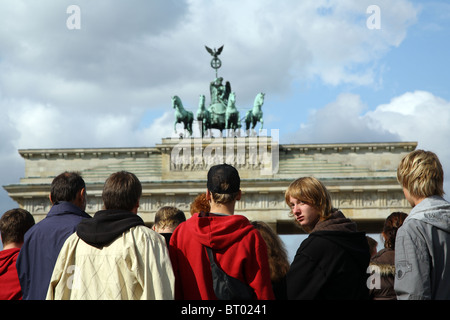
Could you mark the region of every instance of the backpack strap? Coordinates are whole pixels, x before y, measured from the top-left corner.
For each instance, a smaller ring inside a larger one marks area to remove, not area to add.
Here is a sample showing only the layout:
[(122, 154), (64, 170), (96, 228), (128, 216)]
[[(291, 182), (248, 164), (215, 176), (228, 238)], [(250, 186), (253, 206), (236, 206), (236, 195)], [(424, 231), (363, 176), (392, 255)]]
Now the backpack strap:
[(207, 252), (211, 266), (212, 267), (216, 265), (213, 253), (212, 248), (211, 248), (207, 246), (205, 246), (205, 248)]
[(254, 298), (254, 290), (248, 285), (242, 282), (238, 279), (230, 276), (223, 271), (215, 262), (213, 253), (212, 248), (205, 246), (210, 261), (213, 284), (213, 288), (216, 296), (219, 300), (248, 300)]

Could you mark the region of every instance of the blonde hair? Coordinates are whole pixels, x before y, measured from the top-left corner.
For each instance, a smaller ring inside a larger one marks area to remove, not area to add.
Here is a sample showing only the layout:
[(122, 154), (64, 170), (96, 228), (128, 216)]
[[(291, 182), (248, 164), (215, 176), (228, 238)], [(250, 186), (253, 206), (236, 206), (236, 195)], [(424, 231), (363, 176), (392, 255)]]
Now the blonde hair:
[(404, 157), (401, 161), (397, 169), (397, 178), (402, 187), (406, 188), (412, 196), (419, 198), (424, 198), (435, 195), (443, 196), (444, 192), (443, 188), (444, 174), (441, 164), (436, 154), (429, 151), (419, 150), (415, 150)]
[[(285, 200), (288, 206), (290, 206), (290, 197), (291, 197), (308, 204), (313, 207), (319, 210), (320, 214), (320, 219), (325, 220), (331, 217), (332, 212), (337, 211), (332, 206), (332, 202), (330, 194), (325, 186), (322, 182), (317, 179), (313, 177), (302, 177), (292, 182), (288, 188), (285, 193)], [(291, 213), (292, 216), (292, 210)]]
[(157, 212), (156, 211), (154, 225), (161, 229), (170, 228), (175, 229), (178, 225), (186, 220), (184, 212), (175, 207), (165, 206), (166, 207), (161, 207)]
[(225, 194), (215, 193), (211, 192), (211, 196), (216, 204), (226, 204), (234, 201), (237, 197), (239, 193), (239, 191), (234, 193), (229, 194)]

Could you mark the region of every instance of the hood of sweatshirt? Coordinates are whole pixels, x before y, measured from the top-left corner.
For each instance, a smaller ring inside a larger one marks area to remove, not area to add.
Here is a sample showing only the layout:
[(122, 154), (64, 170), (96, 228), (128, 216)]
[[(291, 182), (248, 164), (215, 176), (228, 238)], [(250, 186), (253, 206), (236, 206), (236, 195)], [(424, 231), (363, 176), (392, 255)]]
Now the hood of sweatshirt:
[(412, 219), (414, 219), (422, 221), (446, 232), (450, 233), (450, 203), (445, 200), (439, 196), (432, 196), (427, 198), (426, 198), (413, 208), (408, 216), (405, 221)]
[(138, 225), (145, 225), (142, 218), (131, 212), (120, 210), (103, 210), (97, 212), (92, 219), (85, 219), (78, 224), (76, 232), (79, 237), (88, 244), (98, 248), (101, 248), (111, 243), (125, 232), (131, 228)]
[(348, 252), (355, 260), (361, 268), (367, 268), (370, 258), (369, 248), (365, 232), (358, 232), (356, 223), (344, 216), (340, 211), (333, 212), (331, 218), (327, 220), (318, 222), (310, 235), (312, 237), (319, 237), (324, 238), (337, 244)]
[(241, 215), (234, 215), (228, 216), (211, 214), (207, 216), (200, 216), (196, 213), (193, 217), (184, 222), (185, 226), (193, 237), (202, 244), (217, 250), (225, 249), (240, 240), (246, 235), (253, 230), (255, 230), (247, 218)]
[(13, 248), (11, 249), (7, 249), (0, 251), (0, 275), (4, 274), (8, 269), (11, 264), (14, 264), (18, 254), (20, 250), (19, 248)]

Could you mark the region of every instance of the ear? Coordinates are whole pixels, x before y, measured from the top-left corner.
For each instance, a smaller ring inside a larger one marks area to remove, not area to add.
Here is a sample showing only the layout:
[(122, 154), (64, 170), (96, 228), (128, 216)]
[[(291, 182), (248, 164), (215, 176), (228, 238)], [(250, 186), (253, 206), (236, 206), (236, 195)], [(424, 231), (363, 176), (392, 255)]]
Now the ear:
[(237, 194), (236, 199), (237, 201), (241, 199), (242, 194), (241, 190), (239, 190), (238, 195)]
[(83, 189), (79, 189), (81, 190), (77, 192), (76, 197), (76, 201), (78, 201), (82, 203), (83, 203), (86, 195), (86, 190), (85, 188), (81, 188)]
[(79, 207), (84, 211), (86, 208), (86, 201), (87, 203), (86, 196), (86, 190), (87, 189), (83, 188), (78, 191), (76, 195), (75, 200), (73, 203)]
[(211, 200), (211, 193), (207, 188), (206, 193), (206, 200), (209, 201)]
[(136, 214), (137, 214), (139, 206), (140, 206), (140, 204), (139, 199), (135, 206), (132, 210), (131, 212), (135, 213)]
[(55, 203), (52, 201), (51, 194), (49, 194), (49, 199), (52, 205)]

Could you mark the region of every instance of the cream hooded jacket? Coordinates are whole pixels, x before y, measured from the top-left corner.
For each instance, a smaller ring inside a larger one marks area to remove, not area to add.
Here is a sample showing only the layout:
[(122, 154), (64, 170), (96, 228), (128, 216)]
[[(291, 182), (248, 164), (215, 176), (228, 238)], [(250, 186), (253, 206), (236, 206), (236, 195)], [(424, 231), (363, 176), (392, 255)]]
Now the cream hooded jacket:
[(86, 243), (75, 233), (68, 238), (60, 252), (52, 276), (46, 299), (51, 300), (69, 299), (76, 300), (80, 299), (87, 300), (99, 299), (106, 300), (128, 299), (133, 300), (151, 300), (174, 299), (174, 276), (168, 250), (163, 237), (145, 226), (139, 225), (130, 228), (109, 244), (99, 248)]

